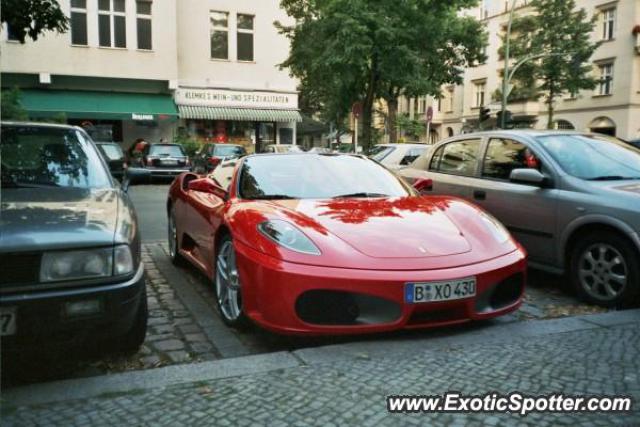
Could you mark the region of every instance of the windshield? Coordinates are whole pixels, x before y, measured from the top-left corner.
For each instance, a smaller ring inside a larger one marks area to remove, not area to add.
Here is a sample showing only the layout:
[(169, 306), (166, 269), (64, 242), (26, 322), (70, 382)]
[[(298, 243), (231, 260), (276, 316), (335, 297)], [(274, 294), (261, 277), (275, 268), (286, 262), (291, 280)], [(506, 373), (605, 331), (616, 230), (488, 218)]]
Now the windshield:
[(109, 160), (118, 160), (124, 157), (122, 149), (118, 145), (114, 144), (102, 144), (98, 146)]
[(640, 179), (640, 151), (617, 139), (604, 136), (580, 135), (553, 135), (536, 138), (540, 143), (568, 174), (581, 179), (590, 180)]
[(214, 149), (214, 155), (220, 157), (237, 157), (243, 155), (245, 152), (244, 148), (239, 146), (221, 145), (216, 145)]
[(413, 194), (400, 179), (376, 163), (364, 158), (352, 156), (300, 154), (302, 155), (272, 156), (260, 156), (248, 158), (244, 163), (240, 180), (240, 197), (248, 199), (275, 198), (314, 199), (326, 199), (344, 196), (359, 197), (403, 197)]
[(169, 156), (178, 157), (184, 157), (185, 155), (182, 147), (178, 145), (165, 145), (157, 144), (151, 146), (150, 149), (149, 154), (153, 156), (158, 156), (165, 157)]
[(2, 181), (2, 188), (41, 186), (70, 187), (85, 188), (111, 187), (109, 176), (93, 146), (83, 133), (75, 129), (19, 126), (21, 127), (2, 127), (0, 150)]
[(371, 150), (370, 157), (374, 160), (379, 162), (386, 158), (389, 154), (395, 150), (395, 148), (394, 147), (384, 146), (376, 146)]

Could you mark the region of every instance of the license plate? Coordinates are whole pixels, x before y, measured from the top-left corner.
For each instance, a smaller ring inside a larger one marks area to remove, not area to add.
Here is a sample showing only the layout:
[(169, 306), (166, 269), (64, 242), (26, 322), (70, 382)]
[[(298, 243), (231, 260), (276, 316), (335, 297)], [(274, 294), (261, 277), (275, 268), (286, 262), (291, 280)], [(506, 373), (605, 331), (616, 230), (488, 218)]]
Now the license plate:
[(410, 304), (434, 302), (458, 300), (471, 297), (476, 295), (476, 279), (473, 277), (459, 280), (437, 282), (409, 283), (405, 284), (405, 301)]
[(178, 163), (178, 161), (176, 160), (163, 160), (162, 163), (164, 165), (177, 165)]
[(13, 335), (16, 333), (16, 308), (0, 308), (0, 336), (4, 336)]

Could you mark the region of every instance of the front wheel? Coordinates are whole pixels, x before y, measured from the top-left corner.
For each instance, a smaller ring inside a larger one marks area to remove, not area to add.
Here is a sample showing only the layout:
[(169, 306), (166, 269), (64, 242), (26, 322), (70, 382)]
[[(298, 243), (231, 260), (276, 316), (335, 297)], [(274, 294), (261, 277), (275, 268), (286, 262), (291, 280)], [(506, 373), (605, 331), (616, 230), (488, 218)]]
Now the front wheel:
[(243, 310), (242, 299), (242, 286), (236, 262), (236, 254), (231, 236), (227, 236), (223, 237), (220, 243), (216, 258), (215, 275), (214, 283), (215, 287), (217, 306), (224, 323), (231, 327), (240, 328), (246, 327), (248, 322)]
[(578, 295), (585, 301), (605, 307), (621, 307), (634, 304), (640, 290), (640, 263), (638, 254), (634, 247), (624, 238), (613, 233), (599, 232), (586, 235), (577, 242), (571, 255), (570, 267), (571, 281)]
[(146, 288), (142, 293), (139, 307), (135, 319), (134, 323), (131, 328), (124, 337), (123, 336), (120, 342), (120, 350), (127, 354), (132, 354), (136, 353), (145, 340), (147, 328), (148, 314), (148, 308), (146, 290)]

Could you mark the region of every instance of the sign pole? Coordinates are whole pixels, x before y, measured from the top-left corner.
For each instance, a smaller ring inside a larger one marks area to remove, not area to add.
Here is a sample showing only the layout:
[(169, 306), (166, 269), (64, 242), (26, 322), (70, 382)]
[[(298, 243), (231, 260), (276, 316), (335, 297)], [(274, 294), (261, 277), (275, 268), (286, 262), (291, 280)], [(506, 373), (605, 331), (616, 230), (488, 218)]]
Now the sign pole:
[(354, 153), (357, 154), (358, 152), (358, 120), (359, 119), (355, 118), (355, 134), (354, 149)]
[(427, 126), (427, 136), (426, 134), (427, 140), (427, 144), (431, 144), (430, 136), (431, 124), (433, 120), (434, 111), (432, 107), (430, 105), (425, 113), (425, 117)]

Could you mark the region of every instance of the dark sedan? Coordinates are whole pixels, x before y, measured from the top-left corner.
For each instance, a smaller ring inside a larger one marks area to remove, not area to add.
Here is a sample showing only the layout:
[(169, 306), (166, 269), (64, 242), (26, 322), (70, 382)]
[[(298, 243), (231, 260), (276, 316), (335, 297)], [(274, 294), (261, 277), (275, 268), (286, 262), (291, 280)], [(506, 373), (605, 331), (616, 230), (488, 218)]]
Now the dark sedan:
[(159, 143), (148, 145), (144, 148), (141, 158), (133, 160), (131, 166), (134, 170), (133, 172), (138, 180), (146, 178), (150, 180), (154, 178), (170, 177), (172, 178), (184, 172), (190, 171), (191, 167), (190, 160), (182, 146), (178, 144)]
[(135, 351), (145, 339), (147, 321), (147, 306), (144, 269), (141, 261), (139, 229), (133, 205), (124, 190), (118, 186), (109, 173), (106, 164), (92, 141), (82, 129), (70, 126), (26, 123), (2, 123), (0, 150), (2, 181), (0, 252), (0, 332), (3, 352), (38, 347), (44, 340), (61, 346), (86, 344), (87, 340), (107, 342), (124, 351)]
[(201, 174), (209, 173), (215, 169), (222, 161), (227, 160), (236, 159), (247, 155), (246, 149), (242, 145), (224, 144), (207, 144), (202, 147), (193, 160), (193, 172)]
[(100, 151), (108, 165), (110, 171), (113, 177), (119, 180), (122, 180), (124, 174), (126, 162), (125, 155), (119, 144), (114, 142), (96, 142), (96, 145)]

